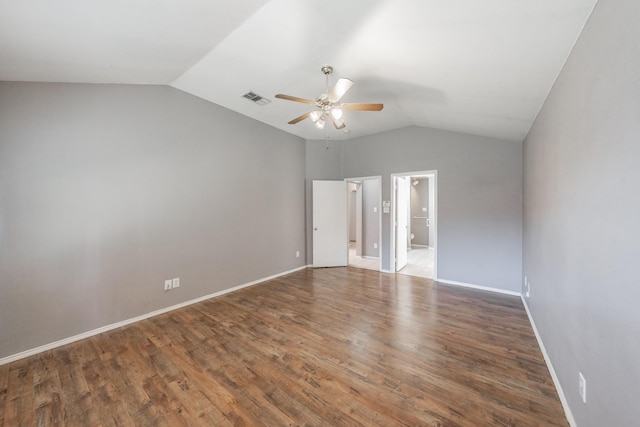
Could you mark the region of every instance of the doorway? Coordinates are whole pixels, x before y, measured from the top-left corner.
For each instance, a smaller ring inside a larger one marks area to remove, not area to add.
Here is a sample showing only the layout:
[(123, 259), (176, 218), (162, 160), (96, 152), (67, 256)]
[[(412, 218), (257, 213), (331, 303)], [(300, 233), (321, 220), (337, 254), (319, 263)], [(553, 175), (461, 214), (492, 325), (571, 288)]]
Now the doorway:
[(437, 279), (437, 207), (437, 171), (423, 171), (392, 175), (393, 218), (391, 222), (391, 267), (396, 273), (433, 279)]
[(353, 267), (369, 269), (379, 271), (381, 267), (380, 257), (381, 249), (381, 177), (366, 177), (364, 178), (351, 178), (345, 180), (347, 184), (348, 218), (348, 265)]

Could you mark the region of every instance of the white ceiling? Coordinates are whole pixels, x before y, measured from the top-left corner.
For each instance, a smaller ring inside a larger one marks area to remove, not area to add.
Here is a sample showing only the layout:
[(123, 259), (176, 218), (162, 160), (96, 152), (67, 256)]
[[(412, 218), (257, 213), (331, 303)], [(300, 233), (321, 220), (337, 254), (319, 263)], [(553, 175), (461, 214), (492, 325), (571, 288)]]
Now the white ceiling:
[[(0, 80), (151, 84), (167, 84), (309, 140), (325, 138), (325, 131), (318, 131), (308, 119), (294, 126), (286, 122), (310, 110), (306, 105), (273, 98), (277, 92), (312, 99), (324, 91), (325, 82), (320, 67), (329, 63), (335, 70), (332, 81), (345, 76), (356, 82), (342, 100), (346, 102), (381, 102), (385, 104), (383, 112), (345, 112), (348, 133), (329, 128), (329, 138), (346, 139), (411, 125), (416, 125), (518, 141), (523, 140), (597, 0), (241, 0), (0, 0)], [(240, 96), (250, 90), (274, 101), (260, 107)]]

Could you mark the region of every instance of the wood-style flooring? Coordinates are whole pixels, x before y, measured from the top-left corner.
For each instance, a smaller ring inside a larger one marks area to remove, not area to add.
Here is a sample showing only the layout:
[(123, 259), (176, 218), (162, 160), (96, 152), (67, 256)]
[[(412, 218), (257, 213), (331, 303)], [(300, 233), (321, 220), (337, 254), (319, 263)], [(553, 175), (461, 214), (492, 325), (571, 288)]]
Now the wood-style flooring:
[(0, 426), (222, 426), (227, 425), (390, 426), (568, 426), (566, 419), (520, 298), (439, 284), (430, 280), (349, 268), (307, 269), (8, 364), (0, 367)]

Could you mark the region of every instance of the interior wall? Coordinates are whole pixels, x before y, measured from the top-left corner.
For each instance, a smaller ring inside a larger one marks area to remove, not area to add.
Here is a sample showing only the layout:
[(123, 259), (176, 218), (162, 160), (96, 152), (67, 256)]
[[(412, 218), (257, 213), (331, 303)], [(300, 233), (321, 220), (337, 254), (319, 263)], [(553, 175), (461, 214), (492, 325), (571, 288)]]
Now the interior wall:
[(349, 242), (355, 242), (357, 233), (356, 232), (357, 214), (356, 216), (357, 192), (357, 188), (358, 184), (351, 182), (349, 182), (347, 186), (349, 195), (348, 203), (349, 203)]
[[(428, 178), (412, 178), (412, 183), (410, 191), (411, 211), (410, 217), (411, 221), (411, 233), (415, 236), (411, 241), (411, 245), (429, 246), (429, 229), (426, 219), (420, 217), (429, 217), (429, 182)], [(418, 185), (413, 185), (414, 180), (418, 182)]]
[[(640, 389), (640, 316), (638, 308), (640, 293), (636, 272), (640, 234), (640, 199), (639, 195), (640, 172), (640, 27), (637, 23), (640, 12), (640, 3), (636, 0), (599, 0), (524, 144), (524, 273), (530, 281), (531, 291), (527, 303), (577, 424), (581, 426), (629, 426), (638, 424)], [(578, 394), (578, 372), (582, 372), (587, 382), (587, 400), (584, 404)]]
[[(438, 170), (438, 249), (438, 279), (454, 281), (520, 292), (522, 251), (522, 143), (418, 127), (409, 127), (345, 141), (342, 146), (342, 173), (347, 176), (382, 176), (382, 200), (391, 200), (390, 174), (429, 170)], [(390, 270), (390, 214), (382, 214), (382, 269)]]
[[(304, 179), (305, 175), (305, 144), (300, 139), (167, 86), (18, 83), (0, 83), (0, 357), (3, 357), (304, 265), (305, 253)], [(180, 276), (181, 287), (165, 293), (164, 280)]]
[(379, 254), (378, 243), (380, 230), (379, 221), (379, 211), (381, 203), (380, 198), (380, 184), (378, 179), (367, 179), (362, 181), (362, 202), (363, 206), (362, 209), (363, 213), (362, 218), (363, 222), (362, 226), (363, 244), (362, 248), (363, 252), (363, 256), (379, 258)]

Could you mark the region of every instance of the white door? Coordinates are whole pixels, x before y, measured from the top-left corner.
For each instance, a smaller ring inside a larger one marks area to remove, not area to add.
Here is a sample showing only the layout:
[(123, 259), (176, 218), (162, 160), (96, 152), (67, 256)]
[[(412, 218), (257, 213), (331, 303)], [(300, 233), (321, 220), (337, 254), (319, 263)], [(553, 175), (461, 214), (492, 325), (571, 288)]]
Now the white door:
[(346, 266), (348, 262), (347, 190), (347, 183), (343, 181), (314, 181), (312, 186), (313, 214), (313, 267), (325, 267)]
[(396, 271), (399, 271), (407, 265), (408, 221), (409, 191), (410, 191), (410, 177), (396, 177), (396, 240), (395, 244), (396, 248)]

